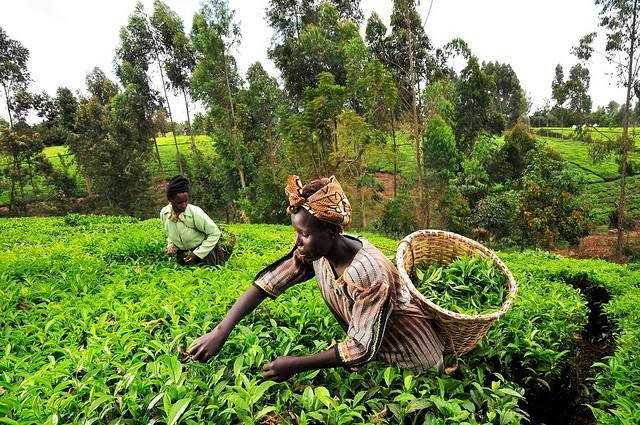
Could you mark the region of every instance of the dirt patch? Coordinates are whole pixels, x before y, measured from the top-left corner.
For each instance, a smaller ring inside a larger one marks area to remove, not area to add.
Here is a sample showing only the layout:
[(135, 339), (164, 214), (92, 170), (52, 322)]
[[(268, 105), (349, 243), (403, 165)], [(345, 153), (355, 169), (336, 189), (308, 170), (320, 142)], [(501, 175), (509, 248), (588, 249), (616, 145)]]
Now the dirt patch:
[(550, 384), (549, 388), (537, 385), (528, 387), (526, 395), (527, 405), (526, 409), (530, 415), (531, 424), (561, 425), (591, 425), (596, 423), (592, 413), (586, 405), (594, 402), (598, 398), (592, 387), (591, 379), (596, 374), (591, 365), (614, 353), (615, 345), (613, 327), (601, 307), (609, 301), (610, 296), (604, 288), (592, 285), (588, 280), (582, 278), (566, 282), (581, 291), (586, 300), (589, 311), (588, 321), (583, 331), (576, 335), (574, 347), (570, 355), (570, 361), (557, 382)]
[(389, 199), (394, 197), (394, 175), (391, 173), (380, 172), (376, 172), (374, 175), (377, 180), (382, 184), (384, 188), (381, 196), (385, 199)]
[[(616, 254), (617, 234), (617, 230), (613, 229), (608, 232), (592, 234), (581, 238), (578, 246), (573, 248), (561, 249), (554, 250), (554, 252), (563, 256), (582, 259), (603, 259), (614, 262), (618, 261)], [(626, 233), (625, 236), (627, 246), (640, 248), (640, 230), (634, 230)]]

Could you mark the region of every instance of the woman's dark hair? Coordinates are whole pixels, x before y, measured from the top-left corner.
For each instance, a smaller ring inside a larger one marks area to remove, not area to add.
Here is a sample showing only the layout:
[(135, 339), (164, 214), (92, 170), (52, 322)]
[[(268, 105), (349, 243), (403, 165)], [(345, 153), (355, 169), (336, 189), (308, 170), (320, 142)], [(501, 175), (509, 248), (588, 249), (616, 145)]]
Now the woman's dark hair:
[(187, 178), (181, 175), (175, 175), (168, 183), (166, 189), (166, 195), (168, 199), (172, 199), (176, 194), (184, 192), (189, 192), (189, 182)]
[[(301, 192), (301, 196), (306, 200), (312, 195), (325, 186), (329, 183), (329, 178), (319, 178), (321, 179), (314, 180), (307, 183), (303, 186)], [(327, 230), (332, 233), (339, 234), (343, 233), (343, 226), (339, 224), (329, 222), (317, 219), (313, 217), (319, 224), (319, 226)]]

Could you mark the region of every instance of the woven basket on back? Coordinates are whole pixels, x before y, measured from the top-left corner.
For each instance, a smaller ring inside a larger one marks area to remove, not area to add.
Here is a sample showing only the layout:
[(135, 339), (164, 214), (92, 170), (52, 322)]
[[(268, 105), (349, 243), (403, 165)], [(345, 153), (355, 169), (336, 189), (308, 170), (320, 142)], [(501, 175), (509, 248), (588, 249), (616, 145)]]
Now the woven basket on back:
[[(396, 257), (397, 267), (401, 277), (415, 296), (424, 303), (425, 309), (434, 316), (436, 327), (450, 352), (457, 357), (471, 350), (487, 332), (493, 322), (506, 312), (511, 307), (517, 291), (517, 285), (512, 274), (504, 263), (499, 259), (495, 253), (478, 242), (457, 234), (440, 230), (419, 230), (407, 236), (400, 242)], [(469, 255), (478, 255), (491, 259), (496, 267), (506, 278), (508, 293), (500, 309), (489, 314), (473, 315), (461, 314), (444, 309), (425, 297), (414, 285), (410, 278), (416, 264), (424, 265), (437, 263), (445, 266), (464, 254)]]

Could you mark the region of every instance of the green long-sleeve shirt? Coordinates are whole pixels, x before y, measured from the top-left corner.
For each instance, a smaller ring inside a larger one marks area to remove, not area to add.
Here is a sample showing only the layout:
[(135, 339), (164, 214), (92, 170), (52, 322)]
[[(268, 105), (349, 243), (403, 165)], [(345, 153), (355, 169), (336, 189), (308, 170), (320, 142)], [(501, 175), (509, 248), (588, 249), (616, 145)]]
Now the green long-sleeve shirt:
[(193, 250), (193, 254), (202, 259), (207, 256), (217, 243), (221, 235), (221, 231), (211, 218), (200, 208), (194, 205), (188, 204), (184, 212), (180, 214), (175, 222), (170, 219), (172, 212), (172, 206), (169, 204), (160, 211), (160, 218), (167, 236), (167, 248), (175, 247), (181, 250)]

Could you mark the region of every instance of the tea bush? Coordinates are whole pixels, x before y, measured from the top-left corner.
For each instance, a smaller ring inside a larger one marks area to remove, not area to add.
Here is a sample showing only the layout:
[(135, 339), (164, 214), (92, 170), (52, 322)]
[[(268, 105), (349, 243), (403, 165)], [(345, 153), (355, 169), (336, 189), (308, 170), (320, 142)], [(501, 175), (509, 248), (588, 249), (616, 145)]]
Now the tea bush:
[[(600, 421), (621, 424), (638, 413), (632, 407), (640, 401), (640, 365), (636, 349), (640, 335), (636, 328), (640, 301), (638, 269), (601, 262), (567, 260), (541, 252), (501, 253), (518, 280), (521, 289), (513, 309), (494, 325), (478, 347), (461, 359), (459, 370), (451, 376), (432, 371), (417, 373), (375, 362), (354, 371), (336, 369), (304, 373), (285, 384), (261, 380), (261, 365), (279, 355), (300, 355), (326, 348), (332, 339), (340, 340), (344, 336), (312, 282), (295, 286), (276, 301), (266, 301), (232, 333), (222, 352), (206, 365), (180, 361), (177, 353), (218, 321), (261, 268), (287, 252), (294, 237), (290, 227), (267, 225), (229, 225), (239, 240), (230, 261), (222, 268), (182, 268), (162, 255), (164, 240), (159, 220), (138, 221), (115, 217), (69, 216), (65, 218), (25, 218), (0, 220), (0, 289), (0, 422), (7, 423), (254, 423), (398, 423), (522, 423), (527, 416), (524, 391), (531, 382), (550, 380), (566, 365), (576, 334), (585, 326), (587, 314), (584, 297), (566, 282), (583, 274), (592, 284), (605, 286), (613, 296), (605, 311), (619, 324), (618, 349), (613, 357), (597, 366), (595, 386), (600, 398), (592, 408)], [(396, 241), (368, 233), (366, 237), (390, 257), (395, 253)]]

